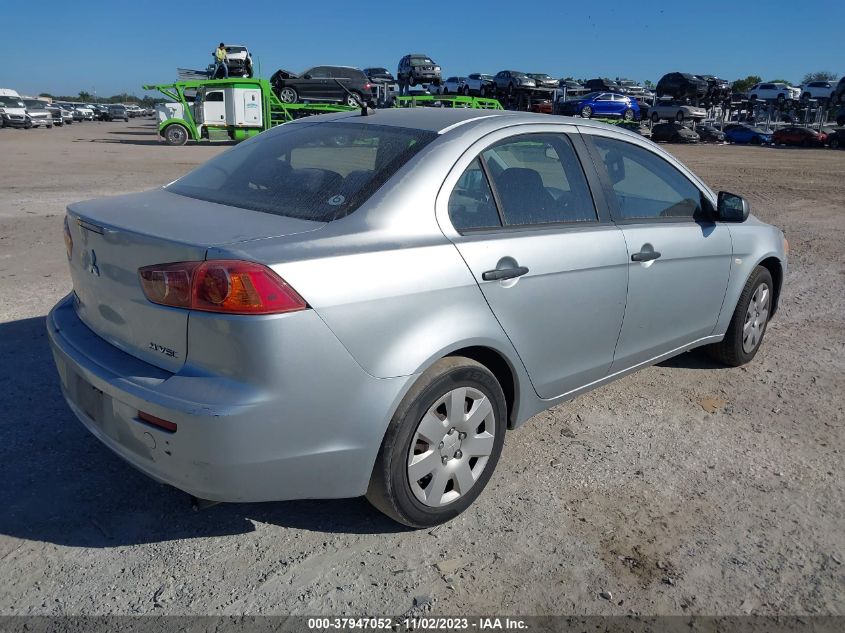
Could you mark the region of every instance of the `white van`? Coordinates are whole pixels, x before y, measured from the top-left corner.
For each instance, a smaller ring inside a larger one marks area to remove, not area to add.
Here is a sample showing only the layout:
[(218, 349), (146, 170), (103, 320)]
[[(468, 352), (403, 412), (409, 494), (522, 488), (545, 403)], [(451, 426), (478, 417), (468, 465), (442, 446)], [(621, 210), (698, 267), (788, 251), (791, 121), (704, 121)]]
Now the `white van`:
[(0, 88), (0, 96), (2, 96), (15, 97), (20, 98), (20, 96), (18, 92), (12, 89), (2, 88)]
[(22, 128), (27, 127), (27, 119), (26, 106), (17, 94), (13, 95), (5, 95), (0, 92), (0, 127), (13, 127)]

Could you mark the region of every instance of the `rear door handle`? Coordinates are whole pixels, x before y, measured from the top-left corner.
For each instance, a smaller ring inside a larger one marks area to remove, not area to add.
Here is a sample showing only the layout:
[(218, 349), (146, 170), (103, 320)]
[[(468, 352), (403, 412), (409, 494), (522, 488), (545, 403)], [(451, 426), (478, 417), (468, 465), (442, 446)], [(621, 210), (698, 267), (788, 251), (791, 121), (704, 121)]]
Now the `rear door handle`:
[(654, 260), (660, 257), (662, 253), (654, 251), (642, 251), (631, 255), (631, 260), (637, 262), (644, 262)]
[(482, 274), (482, 279), (486, 281), (501, 280), (516, 278), (524, 275), (528, 273), (529, 269), (523, 266), (509, 268), (497, 269), (487, 271)]

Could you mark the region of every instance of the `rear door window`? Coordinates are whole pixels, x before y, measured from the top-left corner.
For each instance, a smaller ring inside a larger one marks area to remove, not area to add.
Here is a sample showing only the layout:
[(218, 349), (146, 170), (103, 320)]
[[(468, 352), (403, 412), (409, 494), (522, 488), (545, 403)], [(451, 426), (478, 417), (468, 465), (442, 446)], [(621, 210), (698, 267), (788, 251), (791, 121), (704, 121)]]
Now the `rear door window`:
[(501, 226), (500, 218), (488, 180), (481, 166), (480, 159), (476, 157), (459, 179), (450, 196), (448, 206), (450, 218), (454, 227), (460, 232), (468, 230), (497, 228)]
[(565, 135), (538, 134), (519, 136), (497, 144), (482, 152), (482, 158), (492, 179), (505, 224), (511, 226), (538, 225), (556, 223), (597, 221), (597, 216), (592, 197), (580, 162), (570, 141)]

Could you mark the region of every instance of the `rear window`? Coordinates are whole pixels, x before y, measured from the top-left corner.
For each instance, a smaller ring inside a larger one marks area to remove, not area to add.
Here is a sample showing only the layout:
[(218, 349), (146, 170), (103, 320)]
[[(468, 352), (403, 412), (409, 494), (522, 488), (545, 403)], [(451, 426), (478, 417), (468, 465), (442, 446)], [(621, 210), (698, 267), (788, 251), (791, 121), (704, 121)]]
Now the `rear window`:
[(435, 133), (421, 130), (369, 124), (318, 123), (285, 125), (240, 144), (211, 160), (167, 187), (170, 192), (211, 202), (294, 218), (326, 222), (351, 214), (423, 147), (436, 137)]

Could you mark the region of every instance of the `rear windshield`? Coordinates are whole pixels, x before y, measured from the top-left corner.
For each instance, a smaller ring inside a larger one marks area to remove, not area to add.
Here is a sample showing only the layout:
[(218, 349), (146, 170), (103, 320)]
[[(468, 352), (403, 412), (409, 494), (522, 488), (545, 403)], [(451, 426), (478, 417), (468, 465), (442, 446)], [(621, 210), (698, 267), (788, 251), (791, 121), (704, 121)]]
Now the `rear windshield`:
[(170, 192), (211, 202), (294, 218), (326, 222), (351, 214), (423, 147), (436, 137), (435, 133), (421, 130), (370, 124), (329, 123), (299, 124), (282, 126), (239, 145), (209, 161), (167, 187)]

